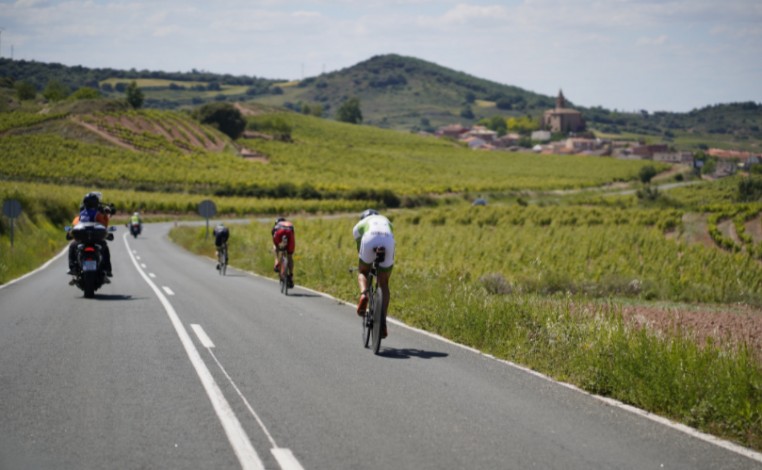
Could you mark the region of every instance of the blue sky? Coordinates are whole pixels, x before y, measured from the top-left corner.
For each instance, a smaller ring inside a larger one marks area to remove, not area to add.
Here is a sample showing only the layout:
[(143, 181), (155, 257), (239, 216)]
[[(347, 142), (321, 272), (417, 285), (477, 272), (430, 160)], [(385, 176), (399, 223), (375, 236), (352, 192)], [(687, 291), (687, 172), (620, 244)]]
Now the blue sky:
[(271, 0), (0, 0), (0, 56), (92, 67), (173, 71), (197, 70), (272, 78), (297, 79), (345, 68), (379, 54), (394, 53), (422, 59), (476, 76), (555, 97), (559, 89), (575, 104), (623, 110), (686, 111), (708, 105), (738, 101), (762, 102), (762, 0)]

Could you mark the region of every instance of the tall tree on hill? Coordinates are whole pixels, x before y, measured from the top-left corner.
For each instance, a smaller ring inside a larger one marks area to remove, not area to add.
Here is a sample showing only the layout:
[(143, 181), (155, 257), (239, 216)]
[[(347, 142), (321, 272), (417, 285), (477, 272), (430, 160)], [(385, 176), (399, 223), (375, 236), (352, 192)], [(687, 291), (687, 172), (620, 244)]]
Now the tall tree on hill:
[(35, 87), (31, 82), (25, 80), (14, 83), (14, 87), (16, 91), (17, 98), (21, 101), (26, 100), (31, 100), (35, 99), (37, 91)]
[(137, 109), (141, 108), (143, 104), (144, 100), (144, 95), (141, 89), (137, 85), (136, 81), (132, 81), (127, 87), (125, 91), (126, 95), (126, 99), (128, 103), (132, 108)]
[(336, 117), (338, 121), (356, 124), (361, 124), (363, 120), (362, 113), (360, 109), (360, 103), (359, 98), (353, 97), (345, 101), (337, 111)]
[(43, 95), (47, 100), (52, 101), (60, 101), (65, 99), (70, 95), (70, 90), (71, 89), (58, 80), (54, 79), (49, 81), (44, 90)]

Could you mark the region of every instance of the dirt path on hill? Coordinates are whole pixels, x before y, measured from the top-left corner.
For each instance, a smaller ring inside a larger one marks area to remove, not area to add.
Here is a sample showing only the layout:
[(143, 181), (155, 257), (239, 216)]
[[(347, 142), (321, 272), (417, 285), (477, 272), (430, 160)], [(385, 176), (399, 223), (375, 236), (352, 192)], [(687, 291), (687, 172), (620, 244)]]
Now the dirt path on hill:
[(136, 148), (118, 139), (109, 133), (104, 131), (100, 129), (96, 126), (85, 122), (81, 120), (75, 116), (71, 116), (69, 119), (73, 122), (79, 125), (96, 134), (100, 137), (109, 142), (122, 148), (133, 151), (137, 151)]

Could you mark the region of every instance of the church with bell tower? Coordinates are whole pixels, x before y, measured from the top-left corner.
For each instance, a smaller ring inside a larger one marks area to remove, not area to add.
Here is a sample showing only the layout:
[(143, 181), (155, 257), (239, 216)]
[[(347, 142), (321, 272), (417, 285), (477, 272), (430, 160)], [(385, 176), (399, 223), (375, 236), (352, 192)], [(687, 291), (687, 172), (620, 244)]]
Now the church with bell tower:
[(581, 132), (585, 130), (585, 123), (580, 112), (576, 110), (567, 107), (566, 99), (561, 89), (556, 99), (556, 105), (555, 109), (545, 111), (543, 118), (543, 123), (546, 130), (557, 133)]

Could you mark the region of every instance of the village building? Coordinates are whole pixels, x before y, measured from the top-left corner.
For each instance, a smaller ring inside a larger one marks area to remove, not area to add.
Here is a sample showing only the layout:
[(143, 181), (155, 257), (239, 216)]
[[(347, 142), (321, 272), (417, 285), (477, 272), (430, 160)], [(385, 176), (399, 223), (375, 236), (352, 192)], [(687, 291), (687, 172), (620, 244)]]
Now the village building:
[(543, 130), (539, 130), (537, 131), (533, 131), (531, 134), (531, 140), (534, 142), (545, 142), (550, 141), (551, 137), (551, 135), (550, 131)]
[(546, 130), (557, 133), (579, 132), (585, 130), (585, 123), (580, 112), (576, 110), (566, 107), (566, 100), (561, 90), (559, 90), (559, 94), (556, 100), (556, 105), (555, 109), (545, 111), (543, 118), (543, 123)]
[(472, 128), (461, 135), (461, 139), (468, 138), (475, 138), (480, 139), (487, 143), (492, 143), (498, 139), (498, 133), (483, 126), (473, 126)]
[(693, 160), (694, 160), (692, 152), (683, 151), (681, 152), (658, 152), (654, 153), (652, 157), (653, 161), (666, 163), (679, 164), (684, 164), (688, 165), (693, 166)]
[(640, 157), (644, 159), (652, 159), (655, 153), (669, 153), (669, 146), (666, 144), (650, 144), (648, 145), (639, 145), (635, 146), (630, 149), (632, 154)]
[(450, 124), (452, 125), (445, 126), (437, 130), (436, 135), (442, 137), (450, 137), (456, 139), (460, 139), (464, 133), (470, 130), (460, 124)]

